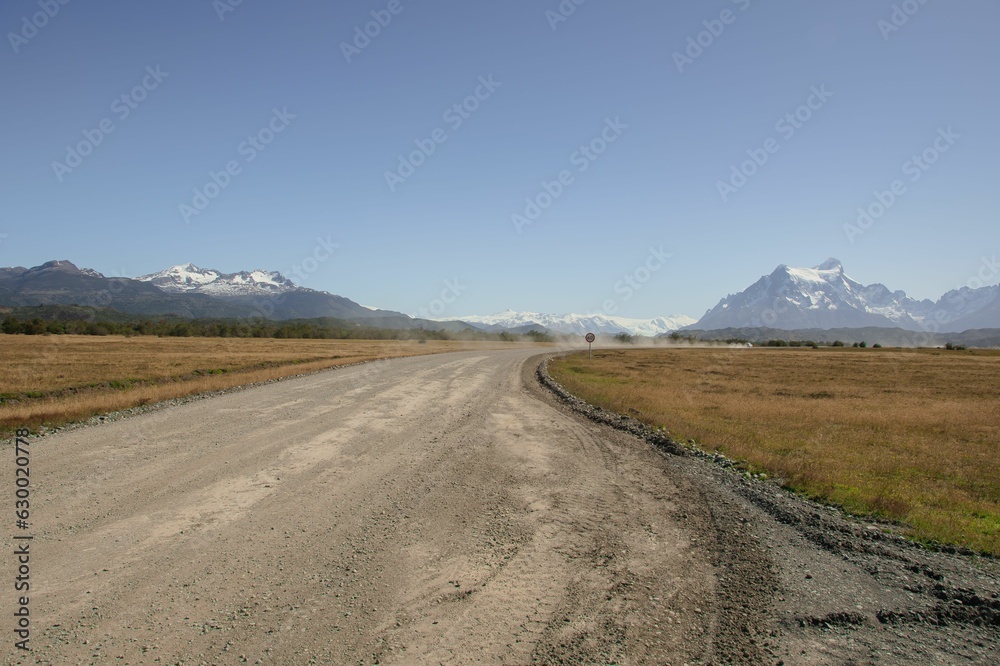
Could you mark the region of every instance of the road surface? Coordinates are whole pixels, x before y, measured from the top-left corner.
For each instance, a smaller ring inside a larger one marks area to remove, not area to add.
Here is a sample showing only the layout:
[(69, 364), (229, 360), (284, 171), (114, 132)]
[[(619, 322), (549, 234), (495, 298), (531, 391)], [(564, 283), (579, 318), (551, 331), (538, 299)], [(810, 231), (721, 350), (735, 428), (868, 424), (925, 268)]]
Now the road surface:
[[(537, 351), (523, 350), (414, 357), (329, 371), (229, 393), (32, 440), (32, 653), (18, 653), (7, 631), (7, 663), (295, 663), (503, 663), (843, 663), (847, 658), (884, 663), (985, 663), (997, 655), (997, 628), (961, 622), (946, 634), (920, 621), (879, 622), (878, 609), (924, 608), (936, 598), (903, 589), (907, 566), (925, 555), (895, 557), (824, 547), (789, 520), (777, 520), (723, 471), (699, 460), (662, 454), (641, 440), (575, 415), (536, 382)], [(967, 576), (988, 606), (997, 569), (974, 569), (962, 558), (949, 558), (935, 576)], [(929, 591), (934, 582), (918, 570), (911, 578)], [(869, 572), (873, 558), (884, 564), (882, 576)]]

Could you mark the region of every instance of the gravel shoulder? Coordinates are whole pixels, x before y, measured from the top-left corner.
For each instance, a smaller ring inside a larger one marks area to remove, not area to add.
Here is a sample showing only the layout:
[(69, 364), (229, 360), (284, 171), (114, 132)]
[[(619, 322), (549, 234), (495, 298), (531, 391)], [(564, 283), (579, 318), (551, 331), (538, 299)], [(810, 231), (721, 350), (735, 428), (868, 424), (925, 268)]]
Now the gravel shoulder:
[(586, 407), (539, 385), (537, 351), (519, 350), (415, 357), (309, 375), (33, 439), (32, 653), (26, 655), (5, 644), (5, 663), (619, 663), (988, 663), (1000, 661), (998, 572), (995, 560), (929, 552), (692, 455), (677, 455), (620, 429), (580, 417)]
[(907, 540), (878, 525), (844, 515), (838, 509), (815, 503), (783, 490), (774, 483), (752, 478), (724, 456), (706, 453), (676, 442), (630, 417), (601, 410), (569, 394), (546, 373), (544, 363), (537, 368), (537, 378), (570, 410), (605, 426), (631, 434), (664, 453), (664, 464), (674, 482), (685, 479), (710, 509), (717, 570), (720, 583), (720, 620), (727, 625), (759, 612), (757, 625), (747, 624), (745, 635), (772, 639), (766, 650), (746, 652), (738, 640), (718, 655), (720, 661), (783, 661), (788, 664), (878, 663), (883, 664), (1000, 664), (1000, 563), (994, 558), (952, 548), (933, 550)]

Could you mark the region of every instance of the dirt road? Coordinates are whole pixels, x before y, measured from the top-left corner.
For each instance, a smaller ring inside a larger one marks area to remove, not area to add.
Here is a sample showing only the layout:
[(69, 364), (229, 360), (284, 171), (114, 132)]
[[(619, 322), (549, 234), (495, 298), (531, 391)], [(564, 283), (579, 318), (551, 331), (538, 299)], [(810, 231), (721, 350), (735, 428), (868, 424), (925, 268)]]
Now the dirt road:
[(997, 563), (931, 553), (856, 532), (811, 508), (698, 459), (665, 455), (637, 438), (581, 418), (536, 383), (537, 351), (505, 351), (408, 358), (292, 379), (33, 440), (33, 541), (31, 655), (15, 652), (10, 631), (4, 631), (7, 663), (366, 663), (779, 663), (989, 663), (999, 658)]

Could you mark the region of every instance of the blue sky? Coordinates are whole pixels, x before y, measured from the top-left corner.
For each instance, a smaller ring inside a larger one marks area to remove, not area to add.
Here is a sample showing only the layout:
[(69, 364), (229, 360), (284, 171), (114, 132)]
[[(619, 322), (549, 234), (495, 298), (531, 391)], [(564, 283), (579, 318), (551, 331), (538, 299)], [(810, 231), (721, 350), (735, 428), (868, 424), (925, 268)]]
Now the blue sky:
[[(113, 275), (137, 275), (188, 262), (221, 270), (299, 268), (303, 284), (381, 307), (415, 314), (457, 281), (461, 294), (443, 315), (484, 314), (509, 308), (559, 313), (608, 311), (625, 316), (700, 315), (728, 293), (739, 291), (780, 263), (810, 266), (836, 255), (853, 278), (932, 298), (969, 281), (998, 250), (997, 211), (1000, 4), (986, 0), (849, 0), (833, 3), (749, 0), (698, 2), (397, 0), (355, 2), (192, 0), (165, 2), (11, 0), (0, 6), (0, 70), (5, 95), (0, 106), (0, 265), (33, 265), (60, 258)], [(858, 207), (880, 214), (858, 225)]]

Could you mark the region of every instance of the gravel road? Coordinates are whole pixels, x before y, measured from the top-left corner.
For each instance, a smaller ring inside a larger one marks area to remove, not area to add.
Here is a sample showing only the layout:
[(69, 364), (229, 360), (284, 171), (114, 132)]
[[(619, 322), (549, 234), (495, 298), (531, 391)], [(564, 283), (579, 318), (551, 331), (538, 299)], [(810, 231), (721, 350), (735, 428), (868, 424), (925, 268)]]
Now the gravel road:
[(1000, 571), (995, 560), (929, 552), (693, 455), (671, 455), (633, 435), (582, 417), (575, 406), (539, 385), (537, 349), (415, 357), (345, 368), (255, 387), (32, 440), (32, 653), (18, 653), (5, 629), (5, 663), (173, 663), (687, 664), (1000, 663)]

